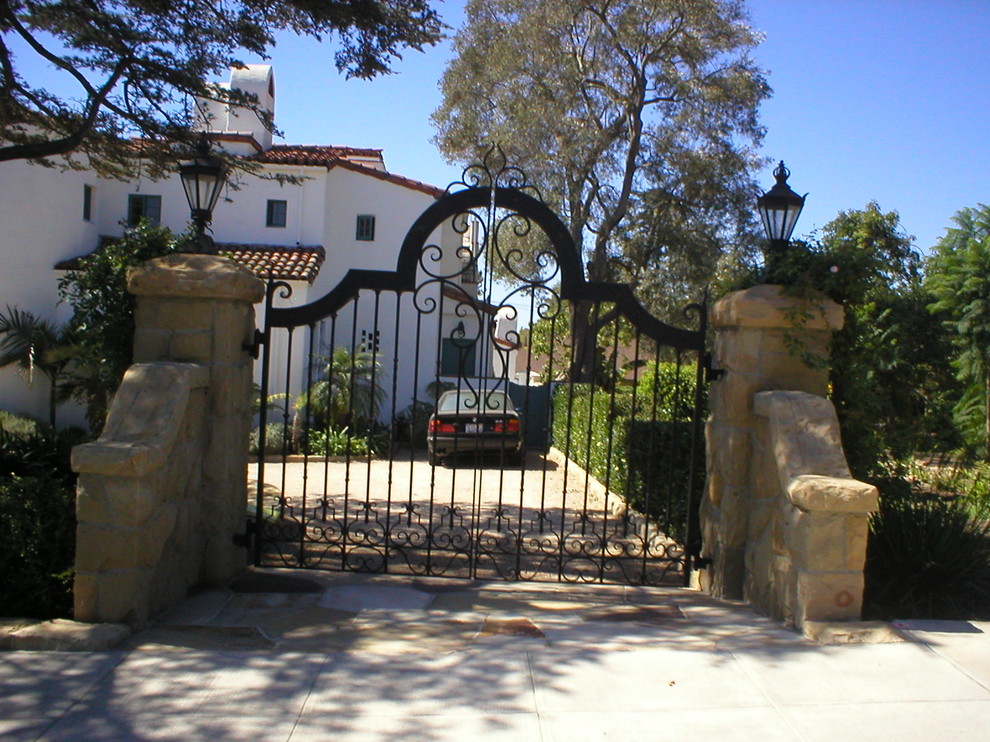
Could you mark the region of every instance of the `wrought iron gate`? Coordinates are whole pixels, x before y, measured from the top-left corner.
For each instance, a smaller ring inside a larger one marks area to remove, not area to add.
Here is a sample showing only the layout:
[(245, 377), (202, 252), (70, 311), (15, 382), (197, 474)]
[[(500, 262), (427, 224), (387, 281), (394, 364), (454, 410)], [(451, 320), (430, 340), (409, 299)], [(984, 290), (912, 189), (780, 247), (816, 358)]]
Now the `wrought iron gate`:
[[(681, 584), (686, 580), (699, 545), (696, 514), (704, 468), (700, 432), (706, 311), (701, 304), (684, 310), (697, 329), (677, 329), (648, 314), (625, 285), (586, 282), (578, 250), (567, 230), (516, 168), (507, 167), (496, 150), (418, 218), (402, 243), (395, 272), (351, 269), (335, 289), (312, 303), (294, 307), (289, 284), (269, 283), (264, 322), (259, 423), (253, 440), (259, 454), (250, 474), (256, 482), (254, 558), (259, 565), (481, 578)], [(457, 422), (430, 420), (438, 398), (445, 388), (462, 394), (466, 406)], [(504, 391), (512, 400), (494, 425), (477, 407), (493, 408)], [(456, 452), (440, 463), (439, 431), (454, 438)], [(519, 463), (513, 445), (520, 426), (531, 445)]]

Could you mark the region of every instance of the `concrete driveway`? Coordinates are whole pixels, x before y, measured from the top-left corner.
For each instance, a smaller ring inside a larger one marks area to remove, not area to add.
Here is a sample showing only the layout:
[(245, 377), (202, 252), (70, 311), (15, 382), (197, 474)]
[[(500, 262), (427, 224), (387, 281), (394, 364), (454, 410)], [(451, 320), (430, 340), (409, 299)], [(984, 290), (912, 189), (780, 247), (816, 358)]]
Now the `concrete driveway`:
[[(276, 461), (265, 463), (266, 488), (272, 496), (281, 491), (296, 505), (324, 496), (366, 499), (379, 503), (389, 500), (396, 504), (411, 500), (486, 506), (509, 504), (529, 509), (549, 508), (586, 509), (591, 512), (619, 512), (623, 501), (614, 494), (608, 494), (603, 484), (555, 449), (544, 456), (536, 452), (528, 452), (523, 466), (500, 468), (497, 456), (488, 456), (477, 460), (468, 455), (434, 468), (428, 463), (425, 451), (399, 450), (391, 460), (335, 457), (328, 460), (294, 456), (284, 465)], [(257, 463), (249, 464), (249, 480), (257, 482)]]

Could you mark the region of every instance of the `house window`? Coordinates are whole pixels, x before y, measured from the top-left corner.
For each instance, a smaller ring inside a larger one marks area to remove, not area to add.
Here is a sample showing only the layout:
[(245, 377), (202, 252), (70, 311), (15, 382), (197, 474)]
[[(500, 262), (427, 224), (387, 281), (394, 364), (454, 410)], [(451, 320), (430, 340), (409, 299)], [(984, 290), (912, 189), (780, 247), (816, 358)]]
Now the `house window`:
[(93, 194), (94, 190), (92, 186), (88, 185), (84, 185), (83, 190), (83, 219), (86, 221), (91, 221), (92, 219)]
[(373, 241), (375, 238), (375, 215), (358, 215), (356, 226), (356, 240), (363, 241)]
[(267, 206), (266, 227), (286, 227), (287, 201), (283, 200), (267, 200)]
[(136, 226), (142, 219), (146, 219), (151, 222), (156, 224), (160, 222), (161, 218), (161, 196), (154, 195), (132, 194), (128, 200), (128, 213), (127, 222), (128, 226)]

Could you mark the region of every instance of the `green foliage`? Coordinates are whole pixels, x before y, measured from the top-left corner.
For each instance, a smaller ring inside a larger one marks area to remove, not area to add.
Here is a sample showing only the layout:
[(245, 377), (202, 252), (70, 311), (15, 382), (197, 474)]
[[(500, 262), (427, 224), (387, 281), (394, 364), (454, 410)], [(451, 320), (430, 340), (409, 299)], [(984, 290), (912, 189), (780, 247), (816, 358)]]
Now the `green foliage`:
[(379, 454), (388, 449), (389, 439), (387, 434), (380, 433), (373, 435), (352, 435), (346, 427), (342, 429), (310, 430), (306, 435), (303, 445), (306, 452), (311, 455), (326, 456), (363, 456)]
[(961, 618), (977, 614), (986, 615), (990, 601), (990, 513), (969, 497), (919, 493), (903, 480), (889, 480), (881, 483), (880, 509), (871, 516), (863, 612), (872, 618)]
[(0, 434), (0, 605), (5, 615), (44, 618), (70, 617), (72, 606), (72, 571), (75, 555), (75, 475), (70, 471), (69, 456), (72, 446), (82, 442), (82, 432), (72, 429), (55, 433), (49, 431), (8, 433), (6, 424)]
[[(195, 107), (189, 103), (199, 99), (246, 106), (273, 130), (272, 118), (255, 97), (214, 85), (213, 78), (243, 64), (243, 53), (266, 59), (279, 34), (286, 31), (319, 39), (335, 37), (334, 58), (338, 70), (365, 79), (385, 72), (404, 47), (419, 49), (437, 42), (441, 29), (439, 19), (426, 0), (229, 0), (223, 3), (176, 3), (139, 0), (11, 0), (0, 15), (0, 143), (0, 161), (26, 158), (48, 164), (50, 157), (76, 151), (75, 166), (88, 164), (103, 176), (122, 177), (133, 171), (135, 154), (140, 156), (143, 173), (155, 176), (175, 166), (175, 142), (195, 142), (198, 134), (189, 130)], [(142, 144), (139, 153), (126, 137), (137, 136)], [(34, 70), (51, 68), (37, 79)], [(51, 85), (51, 69), (59, 80)]]
[[(957, 444), (946, 401), (955, 385), (945, 363), (951, 349), (939, 323), (925, 309), (931, 299), (921, 280), (920, 259), (910, 237), (902, 232), (897, 212), (883, 212), (875, 202), (862, 210), (842, 212), (823, 229), (820, 240), (793, 242), (783, 255), (774, 280), (786, 286), (787, 293), (813, 302), (823, 294), (844, 306), (844, 327), (833, 334), (829, 361), (831, 397), (839, 417), (845, 451), (853, 474), (860, 478), (879, 477), (920, 451), (950, 447)], [(794, 354), (806, 353), (795, 336)], [(804, 358), (812, 365), (826, 359)], [(806, 318), (794, 317), (798, 328)]]
[(686, 536), (689, 491), (694, 504), (700, 500), (704, 466), (704, 446), (700, 444), (695, 452), (695, 482), (689, 483), (691, 456), (692, 412), (694, 407), (695, 377), (693, 368), (678, 368), (674, 363), (650, 364), (640, 376), (636, 385), (619, 387), (615, 393), (590, 385), (561, 386), (554, 395), (552, 429), (553, 444), (579, 465), (624, 499), (631, 507), (649, 516), (669, 535), (683, 544)]
[(980, 205), (976, 208), (964, 208), (954, 216), (955, 228), (950, 228), (935, 247), (927, 265), (927, 285), (933, 299), (929, 307), (950, 332), (955, 348), (953, 359), (958, 378), (965, 386), (965, 390), (959, 397), (955, 410), (957, 423), (968, 435), (969, 442), (982, 444), (984, 459), (990, 461), (990, 347), (990, 206)]
[(96, 252), (80, 259), (80, 268), (68, 271), (59, 281), (60, 298), (73, 306), (73, 315), (69, 325), (77, 344), (72, 377), (66, 384), (71, 394), (87, 404), (87, 419), (94, 431), (102, 429), (111, 399), (133, 358), (135, 298), (126, 291), (127, 270), (153, 258), (175, 252), (187, 237), (177, 237), (167, 228), (144, 221), (136, 227), (127, 231), (121, 239), (104, 243)]

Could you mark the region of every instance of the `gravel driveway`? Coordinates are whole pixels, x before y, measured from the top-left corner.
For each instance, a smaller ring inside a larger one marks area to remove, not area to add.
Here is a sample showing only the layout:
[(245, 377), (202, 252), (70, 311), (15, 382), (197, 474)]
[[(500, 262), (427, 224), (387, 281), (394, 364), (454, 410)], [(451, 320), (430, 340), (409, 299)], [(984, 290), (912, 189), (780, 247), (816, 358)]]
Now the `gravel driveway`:
[[(294, 457), (287, 462), (265, 462), (265, 489), (264, 562), (270, 566), (309, 566), (360, 571), (381, 571), (458, 576), (585, 581), (623, 581), (675, 584), (681, 577), (681, 550), (638, 513), (626, 510), (621, 499), (554, 448), (545, 456), (530, 450), (522, 467), (499, 468), (497, 458), (477, 462), (470, 457), (444, 466), (431, 467), (424, 452), (398, 451), (393, 459), (309, 460)], [(249, 499), (253, 503), (257, 489), (257, 463), (249, 465)]]

